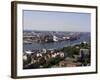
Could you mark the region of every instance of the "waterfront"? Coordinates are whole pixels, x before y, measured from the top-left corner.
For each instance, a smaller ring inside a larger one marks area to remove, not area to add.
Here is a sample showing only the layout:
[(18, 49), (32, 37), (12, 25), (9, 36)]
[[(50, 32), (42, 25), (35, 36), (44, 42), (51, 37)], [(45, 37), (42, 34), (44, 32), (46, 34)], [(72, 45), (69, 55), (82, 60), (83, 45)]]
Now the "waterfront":
[(71, 67), (84, 66), (88, 66), (92, 63), (90, 63), (91, 46), (90, 43), (91, 45), (91, 41), (90, 39), (91, 37), (89, 32), (56, 32), (50, 31), (42, 32), (44, 31), (40, 32), (42, 31), (35, 32), (29, 31), (30, 32), (26, 32), (24, 33), (23, 42), (23, 69), (29, 69), (42, 68), (46, 68), (63, 67)]
[(58, 49), (72, 45), (78, 44), (84, 41), (89, 42), (90, 42), (90, 33), (85, 33), (81, 35), (79, 39), (71, 41), (70, 40), (64, 41), (55, 42), (45, 43), (34, 43), (36, 42), (29, 44), (27, 44), (23, 43), (23, 51), (29, 50), (33, 50), (46, 49)]

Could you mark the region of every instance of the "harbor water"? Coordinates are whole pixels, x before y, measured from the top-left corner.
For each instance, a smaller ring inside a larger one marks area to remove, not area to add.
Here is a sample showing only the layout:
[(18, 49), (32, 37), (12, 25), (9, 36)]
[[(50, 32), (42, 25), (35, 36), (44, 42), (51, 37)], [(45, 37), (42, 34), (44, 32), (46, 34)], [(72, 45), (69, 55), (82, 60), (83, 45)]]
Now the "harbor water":
[(62, 41), (55, 42), (45, 43), (38, 43), (24, 44), (23, 42), (23, 51), (29, 50), (33, 50), (46, 49), (58, 49), (72, 45), (78, 44), (84, 41), (89, 42), (90, 42), (90, 33), (85, 33), (87, 34), (82, 34), (79, 39), (71, 41), (70, 40)]

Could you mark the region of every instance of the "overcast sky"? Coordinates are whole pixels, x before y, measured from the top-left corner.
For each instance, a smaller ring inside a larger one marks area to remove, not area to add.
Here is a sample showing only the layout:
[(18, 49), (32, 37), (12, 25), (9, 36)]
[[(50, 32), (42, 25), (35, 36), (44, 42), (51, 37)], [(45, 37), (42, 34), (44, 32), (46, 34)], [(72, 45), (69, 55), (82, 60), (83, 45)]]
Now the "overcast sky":
[(26, 30), (38, 30), (42, 31), (40, 30), (53, 31), (73, 31), (77, 32), (75, 31), (82, 32), (90, 32), (91, 28), (90, 30), (91, 24), (91, 15), (88, 13), (79, 13), (63, 12), (53, 12), (47, 11), (49, 12), (45, 11), (33, 11), (35, 10), (31, 11), (25, 10), (23, 12), (23, 29)]

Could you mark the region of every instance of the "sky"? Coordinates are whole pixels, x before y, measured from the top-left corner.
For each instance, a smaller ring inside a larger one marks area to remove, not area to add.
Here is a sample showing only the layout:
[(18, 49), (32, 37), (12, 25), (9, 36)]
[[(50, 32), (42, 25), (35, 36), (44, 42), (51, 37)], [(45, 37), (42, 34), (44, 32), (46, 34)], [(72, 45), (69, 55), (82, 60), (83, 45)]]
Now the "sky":
[(23, 29), (26, 30), (31, 30), (46, 31), (66, 31), (81, 32), (90, 32), (91, 30), (91, 14), (89, 13), (77, 13), (73, 12), (75, 13), (71, 12), (63, 12), (47, 11), (41, 11), (27, 10), (23, 10)]

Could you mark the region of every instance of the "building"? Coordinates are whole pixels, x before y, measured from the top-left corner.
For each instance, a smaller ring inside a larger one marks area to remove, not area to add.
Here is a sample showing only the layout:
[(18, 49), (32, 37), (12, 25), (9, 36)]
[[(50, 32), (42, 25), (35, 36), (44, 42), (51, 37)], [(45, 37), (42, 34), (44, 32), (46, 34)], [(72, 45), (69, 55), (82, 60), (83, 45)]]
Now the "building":
[(80, 53), (79, 51), (80, 57), (83, 57), (85, 55), (89, 55), (90, 53), (89, 54), (89, 49), (80, 49)]

